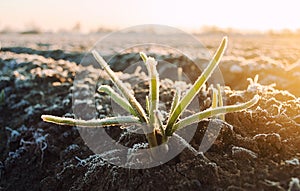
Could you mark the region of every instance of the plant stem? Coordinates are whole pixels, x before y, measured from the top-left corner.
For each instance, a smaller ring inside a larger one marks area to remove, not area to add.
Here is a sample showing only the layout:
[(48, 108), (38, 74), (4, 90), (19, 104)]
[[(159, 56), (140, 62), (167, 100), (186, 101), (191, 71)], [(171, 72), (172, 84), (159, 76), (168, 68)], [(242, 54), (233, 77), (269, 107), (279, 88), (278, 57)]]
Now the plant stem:
[(146, 137), (149, 144), (150, 148), (153, 148), (157, 146), (158, 144), (157, 143), (157, 139), (155, 133), (156, 132), (150, 132), (152, 133), (146, 134)]
[(211, 108), (204, 111), (199, 112), (195, 114), (185, 118), (181, 120), (174, 125), (173, 132), (194, 123), (201, 121), (202, 119), (217, 115), (226, 113), (240, 111), (244, 109), (246, 109), (254, 105), (258, 102), (260, 96), (256, 95), (249, 101), (238, 105), (225, 106), (216, 108)]
[(222, 55), (223, 55), (227, 45), (227, 37), (224, 37), (217, 51), (213, 57), (213, 58), (207, 67), (201, 75), (196, 81), (193, 85), (178, 104), (175, 109), (171, 114), (169, 119), (167, 123), (166, 132), (166, 136), (171, 136), (174, 131), (173, 129), (172, 131), (173, 126), (176, 122), (179, 117), (182, 113), (187, 107), (200, 90), (202, 86), (208, 79), (221, 60)]
[(161, 113), (157, 110), (155, 112), (155, 117), (157, 121), (159, 128), (163, 137), (165, 136), (165, 130), (164, 130), (162, 121), (161, 117)]

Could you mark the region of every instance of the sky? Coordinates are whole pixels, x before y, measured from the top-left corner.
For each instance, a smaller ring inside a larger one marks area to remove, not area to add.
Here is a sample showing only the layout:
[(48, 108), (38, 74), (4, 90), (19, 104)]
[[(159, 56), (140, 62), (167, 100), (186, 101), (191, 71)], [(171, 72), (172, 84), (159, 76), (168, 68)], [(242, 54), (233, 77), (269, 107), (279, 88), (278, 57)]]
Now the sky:
[(298, 4), (298, 0), (276, 0), (272, 1), (268, 0), (208, 0), (204, 1), (200, 0), (186, 0), (182, 1), (176, 0), (153, 0), (149, 1), (135, 0), (55, 0), (48, 1), (34, 0), (0, 0), (0, 29), (7, 28), (18, 30), (22, 30), (37, 27), (43, 30), (50, 31), (56, 31), (73, 28), (76, 23), (80, 23), (81, 30), (88, 31), (103, 27), (119, 29), (142, 24), (162, 24), (189, 30), (193, 30), (198, 29), (202, 26), (217, 26), (223, 28), (232, 28), (248, 30), (267, 30), (271, 29), (276, 30), (286, 29), (295, 30), (300, 28), (300, 13)]

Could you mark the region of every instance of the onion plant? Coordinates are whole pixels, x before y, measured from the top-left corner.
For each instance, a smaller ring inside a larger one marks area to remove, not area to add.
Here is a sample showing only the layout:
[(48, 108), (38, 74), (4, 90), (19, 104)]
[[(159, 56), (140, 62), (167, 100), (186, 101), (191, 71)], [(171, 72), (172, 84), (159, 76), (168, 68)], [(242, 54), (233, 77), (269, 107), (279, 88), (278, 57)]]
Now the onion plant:
[[(139, 53), (146, 66), (149, 77), (149, 95), (145, 97), (146, 103), (146, 108), (144, 109), (127, 86), (123, 83), (111, 69), (105, 60), (94, 50), (92, 52), (93, 56), (110, 78), (119, 91), (117, 92), (107, 85), (101, 85), (98, 90), (98, 91), (106, 93), (111, 96), (111, 99), (127, 111), (131, 115), (127, 116), (121, 116), (109, 117), (102, 119), (84, 120), (60, 117), (49, 115), (42, 115), (41, 117), (44, 121), (62, 125), (89, 127), (120, 126), (130, 124), (143, 124), (145, 134), (150, 147), (151, 148), (155, 147), (159, 144), (163, 144), (167, 142), (169, 137), (173, 135), (177, 136), (175, 132), (187, 126), (198, 122), (205, 118), (213, 117), (217, 117), (224, 120), (224, 114), (231, 112), (237, 112), (249, 108), (258, 102), (260, 96), (256, 95), (247, 102), (236, 105), (224, 106), (221, 93), (221, 88), (218, 84), (217, 88), (212, 88), (213, 92), (212, 105), (208, 110), (201, 111), (187, 117), (181, 117), (183, 113), (208, 79), (218, 65), (223, 55), (227, 45), (227, 37), (224, 37), (218, 49), (207, 67), (194, 83), (187, 91), (181, 99), (179, 90), (175, 93), (167, 119), (163, 119), (158, 107), (159, 99), (159, 75), (156, 68), (157, 62), (154, 58), (148, 56), (144, 53)], [(158, 143), (158, 136), (162, 137), (161, 143)]]

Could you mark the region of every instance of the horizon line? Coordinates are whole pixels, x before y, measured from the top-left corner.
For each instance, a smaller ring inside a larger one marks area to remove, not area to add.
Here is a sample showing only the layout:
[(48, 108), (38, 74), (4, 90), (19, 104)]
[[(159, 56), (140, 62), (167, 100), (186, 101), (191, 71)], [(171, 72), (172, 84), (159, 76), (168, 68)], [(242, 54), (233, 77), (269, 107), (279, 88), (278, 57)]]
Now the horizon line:
[[(9, 33), (80, 33), (87, 34), (91, 33), (110, 32), (114, 32), (126, 29), (131, 27), (120, 27), (122, 26), (115, 27), (105, 26), (101, 25), (95, 28), (91, 27), (87, 27), (83, 28), (80, 23), (76, 23), (73, 27), (65, 28), (61, 28), (57, 27), (57, 29), (44, 29), (36, 25), (28, 27), (24, 27), (19, 29), (8, 26), (0, 28), (0, 34)], [(282, 33), (300, 33), (300, 27), (295, 29), (288, 28), (284, 28), (277, 29), (273, 28), (265, 29), (248, 29), (241, 27), (242, 28), (236, 27), (221, 27), (214, 25), (203, 25), (198, 27), (174, 27), (184, 31), (192, 33), (198, 33), (200, 34), (212, 32), (215, 33), (233, 33), (248, 34), (275, 33), (273, 34)], [(153, 33), (157, 32), (149, 24), (150, 28), (148, 32), (153, 32)], [(133, 32), (140, 32), (138, 31), (130, 31)], [(132, 26), (138, 26), (137, 24)], [(145, 28), (145, 32), (147, 32)]]

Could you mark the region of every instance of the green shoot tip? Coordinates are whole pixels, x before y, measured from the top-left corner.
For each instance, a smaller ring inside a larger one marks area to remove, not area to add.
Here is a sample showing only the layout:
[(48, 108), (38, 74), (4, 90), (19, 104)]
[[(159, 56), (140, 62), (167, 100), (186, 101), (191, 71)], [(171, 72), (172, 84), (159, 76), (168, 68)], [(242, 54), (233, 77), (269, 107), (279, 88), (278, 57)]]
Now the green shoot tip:
[(142, 59), (145, 64), (147, 60), (147, 56), (144, 52), (140, 52), (140, 56)]

